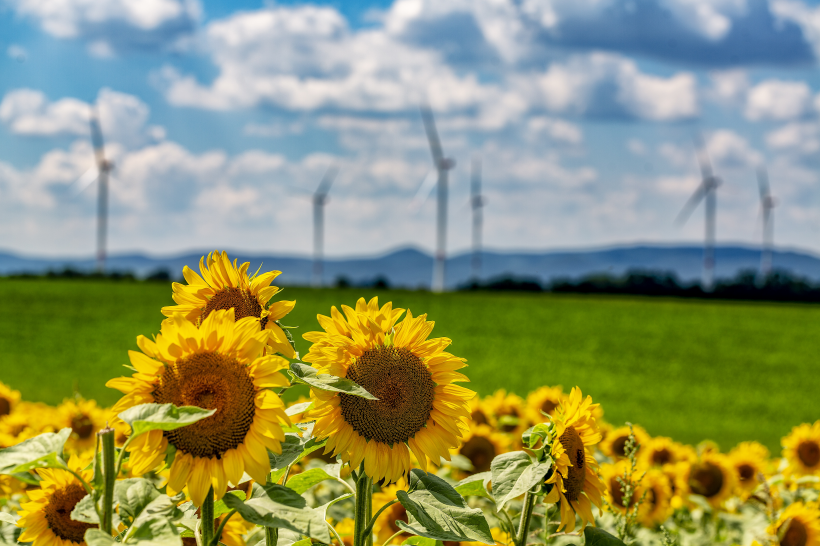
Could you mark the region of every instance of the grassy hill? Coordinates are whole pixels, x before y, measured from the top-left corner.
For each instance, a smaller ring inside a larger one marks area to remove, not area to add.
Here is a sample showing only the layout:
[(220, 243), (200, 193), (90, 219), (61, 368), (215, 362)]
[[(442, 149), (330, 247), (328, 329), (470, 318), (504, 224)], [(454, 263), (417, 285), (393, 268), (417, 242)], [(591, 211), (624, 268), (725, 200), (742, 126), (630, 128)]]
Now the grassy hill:
[[(358, 296), (373, 297), (412, 309), (415, 315), (426, 312), (437, 323), (433, 334), (453, 339), (452, 352), (468, 359), (472, 388), (484, 396), (501, 387), (523, 395), (540, 384), (563, 385), (566, 390), (577, 384), (603, 406), (607, 420), (617, 425), (627, 420), (644, 425), (651, 433), (693, 443), (709, 437), (727, 449), (741, 440), (758, 439), (779, 453), (779, 439), (798, 423), (820, 419), (816, 403), (819, 306), (529, 294), (455, 293), (436, 295), (425, 292), (288, 288), (281, 297), (298, 301), (285, 323), (300, 326), (299, 333), (318, 329), (316, 313), (328, 314), (331, 305), (353, 304)], [(0, 380), (22, 391), (25, 399), (56, 403), (77, 389), (85, 396), (110, 405), (119, 395), (103, 386), (108, 379), (126, 373), (127, 349), (136, 349), (135, 336), (159, 331), (160, 307), (171, 303), (169, 284), (80, 281), (0, 280)], [(298, 336), (300, 353), (307, 351), (307, 343)]]

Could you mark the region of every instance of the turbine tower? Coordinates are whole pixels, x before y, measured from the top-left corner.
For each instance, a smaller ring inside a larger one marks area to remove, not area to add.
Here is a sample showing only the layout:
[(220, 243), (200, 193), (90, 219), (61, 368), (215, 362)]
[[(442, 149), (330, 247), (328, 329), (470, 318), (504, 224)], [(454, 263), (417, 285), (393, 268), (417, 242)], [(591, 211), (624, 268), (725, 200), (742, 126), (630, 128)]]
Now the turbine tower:
[(312, 285), (320, 288), (323, 284), (323, 256), (324, 222), (324, 207), (328, 201), (328, 193), (338, 171), (334, 166), (328, 168), (312, 198), (313, 212), (314, 248), (313, 275)]
[(772, 259), (774, 228), (773, 210), (776, 205), (776, 199), (771, 195), (767, 171), (765, 166), (760, 166), (757, 171), (757, 178), (760, 195), (762, 219), (763, 223), (762, 230), (762, 235), (761, 258), (758, 283), (760, 285), (764, 284), (770, 273), (772, 268)]
[(681, 225), (687, 221), (689, 217), (702, 200), (705, 201), (705, 238), (703, 260), (703, 289), (710, 292), (714, 283), (715, 257), (716, 201), (716, 190), (721, 182), (713, 173), (704, 143), (698, 143), (698, 158), (702, 179), (701, 183), (679, 213), (675, 222)]
[(97, 270), (101, 273), (105, 271), (108, 209), (108, 192), (109, 174), (114, 165), (105, 158), (103, 137), (99, 122), (99, 118), (96, 108), (92, 107), (90, 118), (91, 137), (97, 165), (98, 195), (97, 220)]
[(472, 267), (472, 277), (475, 282), (479, 281), (481, 277), (481, 271), (482, 265), (481, 261), (482, 233), (483, 216), (482, 209), (485, 204), (481, 191), (481, 162), (478, 157), (474, 157), (471, 166), (471, 194), (472, 222), (472, 244), (473, 248), (471, 265)]
[(432, 287), (433, 292), (443, 292), (445, 285), (446, 233), (447, 216), (448, 171), (455, 166), (455, 160), (451, 158), (445, 158), (431, 109), (428, 104), (422, 104), (420, 110), (431, 151), (434, 165), (438, 173), (437, 186), (437, 196), (436, 249), (433, 272)]

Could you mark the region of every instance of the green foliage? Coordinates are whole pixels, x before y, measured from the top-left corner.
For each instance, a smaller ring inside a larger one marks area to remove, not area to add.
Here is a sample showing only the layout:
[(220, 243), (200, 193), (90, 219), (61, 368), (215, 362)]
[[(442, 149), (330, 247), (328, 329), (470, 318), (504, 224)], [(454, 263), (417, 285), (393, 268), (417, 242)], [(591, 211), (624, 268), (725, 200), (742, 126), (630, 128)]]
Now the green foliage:
[(165, 404), (148, 403), (132, 407), (119, 414), (120, 418), (132, 427), (132, 437), (154, 430), (169, 431), (184, 427), (211, 416), (215, 413), (215, 409), (209, 410), (193, 406), (186, 406), (178, 407), (171, 403)]
[(311, 386), (322, 390), (334, 392), (339, 392), (361, 397), (370, 400), (378, 400), (378, 399), (352, 380), (327, 374), (317, 374), (317, 370), (308, 365), (297, 362), (291, 364), (289, 372), (294, 383), (299, 383)]
[(12, 474), (23, 473), (36, 468), (58, 468), (63, 469), (67, 468), (62, 456), (64, 444), (71, 433), (71, 428), (66, 428), (57, 433), (45, 433), (24, 441), (16, 445), (0, 450), (0, 474)]
[(599, 528), (587, 526), (584, 530), (585, 546), (626, 546), (622, 540)]

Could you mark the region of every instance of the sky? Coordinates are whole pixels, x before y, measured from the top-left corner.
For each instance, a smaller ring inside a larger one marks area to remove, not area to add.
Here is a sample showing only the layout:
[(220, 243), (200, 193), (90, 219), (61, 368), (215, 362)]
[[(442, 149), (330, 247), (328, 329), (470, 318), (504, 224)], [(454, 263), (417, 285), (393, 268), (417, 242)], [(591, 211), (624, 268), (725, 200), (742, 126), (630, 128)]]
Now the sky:
[(450, 174), (448, 250), (463, 251), (471, 245), (470, 172), (473, 159), (481, 162), (485, 246), (506, 251), (582, 248), (641, 243), (701, 243), (704, 229), (702, 206), (681, 227), (674, 218), (701, 182), (695, 144), (700, 139), (721, 182), (717, 192), (717, 243), (760, 244), (762, 228), (756, 170), (766, 168), (777, 205), (773, 212), (775, 245), (820, 253), (820, 6), (806, 0), (415, 0), (284, 2), (190, 0), (0, 0), (0, 248), (32, 255), (91, 256), (95, 248), (96, 183), (77, 193), (77, 181), (95, 165), (88, 124), (91, 105), (96, 106), (111, 161), (109, 251), (160, 254), (215, 248), (308, 255), (312, 250), (311, 194), (329, 167), (339, 168), (325, 211), (327, 255), (372, 255), (409, 244), (432, 252), (435, 241), (435, 196), (418, 191), (434, 169), (418, 106), (427, 101), (434, 112), (445, 154), (457, 162)]

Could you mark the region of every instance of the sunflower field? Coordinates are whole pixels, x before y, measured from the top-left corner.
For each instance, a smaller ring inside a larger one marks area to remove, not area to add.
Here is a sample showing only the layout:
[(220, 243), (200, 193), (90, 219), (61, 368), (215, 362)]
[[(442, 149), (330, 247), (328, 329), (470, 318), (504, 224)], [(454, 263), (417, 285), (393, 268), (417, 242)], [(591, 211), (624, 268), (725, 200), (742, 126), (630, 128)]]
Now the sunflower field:
[[(310, 350), (300, 356), (286, 318), (297, 303), (277, 298), (276, 271), (248, 274), (249, 264), (239, 264), (216, 251), (200, 261), (199, 273), (185, 267), (185, 283), (172, 284), (174, 305), (162, 308), (164, 319), (153, 337), (139, 336), (123, 376), (106, 382), (122, 396), (110, 409), (76, 396), (55, 407), (21, 400), (20, 393), (0, 382), (0, 543), (23, 543), (35, 546), (219, 546), (373, 546), (453, 546), (459, 543), (517, 546), (556, 544), (617, 545), (632, 544), (820, 546), (820, 422), (799, 424), (784, 434), (779, 454), (756, 442), (743, 442), (724, 453), (712, 442), (689, 445), (650, 435), (636, 423), (608, 424), (602, 407), (576, 387), (539, 386), (525, 396), (499, 391), (482, 399), (461, 384), (468, 382), (467, 360), (448, 351), (453, 340), (435, 336), (429, 316), (373, 299), (333, 307), (318, 317), (321, 330), (304, 334)], [(286, 405), (282, 396), (296, 384), (308, 388), (311, 396)]]

